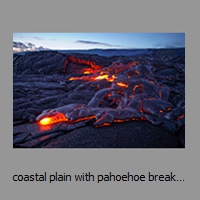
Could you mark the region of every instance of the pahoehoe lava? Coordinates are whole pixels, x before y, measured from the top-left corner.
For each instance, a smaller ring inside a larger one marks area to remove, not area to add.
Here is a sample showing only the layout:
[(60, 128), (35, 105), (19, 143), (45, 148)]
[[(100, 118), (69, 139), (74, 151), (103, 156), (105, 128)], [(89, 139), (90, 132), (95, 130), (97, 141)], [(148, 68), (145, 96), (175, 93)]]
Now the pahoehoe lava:
[[(96, 55), (80, 54), (69, 55), (54, 51), (39, 52), (27, 53), (23, 55), (14, 54), (13, 59), (14, 74), (13, 79), (13, 103), (14, 107), (13, 111), (14, 125), (14, 147), (50, 147), (89, 148), (93, 147), (106, 148), (118, 147), (123, 148), (152, 147), (185, 147), (185, 49), (169, 50), (162, 50), (153, 50), (134, 56), (121, 56), (105, 57)], [(152, 134), (152, 138), (148, 140), (145, 138), (138, 143), (133, 141), (139, 134), (143, 137), (151, 137), (145, 127), (148, 127)], [(65, 146), (59, 138), (70, 138), (73, 131), (73, 141), (69, 139)], [(116, 132), (121, 139), (121, 143), (114, 140)], [(135, 128), (130, 131), (130, 126), (135, 124)], [(129, 142), (119, 134), (129, 138)], [(122, 132), (116, 131), (116, 125)], [(98, 135), (94, 140), (95, 131)], [(99, 129), (105, 129), (104, 134)], [(159, 146), (159, 137), (161, 137), (161, 142)], [(80, 143), (81, 137), (80, 132), (82, 132), (82, 140)], [(104, 135), (113, 135), (113, 138)], [(123, 133), (129, 131), (128, 135)], [(143, 130), (139, 126), (144, 126)], [(156, 137), (153, 133), (157, 133)], [(87, 140), (85, 135), (88, 135)]]

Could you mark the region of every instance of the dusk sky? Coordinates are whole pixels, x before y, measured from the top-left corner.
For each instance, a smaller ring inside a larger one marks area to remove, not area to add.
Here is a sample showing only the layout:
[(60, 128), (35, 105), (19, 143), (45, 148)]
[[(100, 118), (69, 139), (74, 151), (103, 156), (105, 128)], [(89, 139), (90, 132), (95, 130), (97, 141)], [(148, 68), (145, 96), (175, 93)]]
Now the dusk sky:
[(185, 33), (13, 33), (13, 52), (40, 50), (50, 49), (54, 50), (58, 50), (83, 49), (93, 49), (97, 48), (104, 49), (117, 49), (150, 48), (176, 48), (185, 47)]

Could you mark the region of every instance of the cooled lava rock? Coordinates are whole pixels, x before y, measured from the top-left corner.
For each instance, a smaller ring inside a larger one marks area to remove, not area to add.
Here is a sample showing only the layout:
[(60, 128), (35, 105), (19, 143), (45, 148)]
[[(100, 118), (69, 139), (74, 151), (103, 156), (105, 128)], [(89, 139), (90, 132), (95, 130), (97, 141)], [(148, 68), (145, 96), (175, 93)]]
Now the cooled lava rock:
[(26, 53), (22, 55), (18, 54), (13, 54), (13, 146), (25, 148), (38, 148), (42, 147), (49, 148), (185, 148), (185, 49), (171, 49), (153, 50), (151, 49), (139, 54), (128, 56), (110, 56), (105, 57), (94, 54), (66, 54), (55, 51), (33, 52)]

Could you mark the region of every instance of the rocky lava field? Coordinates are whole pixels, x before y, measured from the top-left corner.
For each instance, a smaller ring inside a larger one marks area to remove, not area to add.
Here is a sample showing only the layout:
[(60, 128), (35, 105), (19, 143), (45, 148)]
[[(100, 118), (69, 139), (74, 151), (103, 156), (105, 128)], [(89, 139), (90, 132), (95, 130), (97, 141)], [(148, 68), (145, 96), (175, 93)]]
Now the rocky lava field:
[(135, 53), (129, 54), (124, 53), (123, 55), (116, 52), (116, 56), (104, 56), (93, 53), (67, 53), (56, 51), (29, 52), (22, 54), (13, 54), (13, 147), (16, 148), (185, 148), (185, 49), (150, 49)]

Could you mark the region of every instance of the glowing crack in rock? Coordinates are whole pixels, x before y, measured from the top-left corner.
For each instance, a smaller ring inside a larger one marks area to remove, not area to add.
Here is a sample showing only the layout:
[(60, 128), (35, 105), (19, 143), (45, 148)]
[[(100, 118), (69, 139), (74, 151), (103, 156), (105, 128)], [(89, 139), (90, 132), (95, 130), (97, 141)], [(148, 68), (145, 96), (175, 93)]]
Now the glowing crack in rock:
[(116, 84), (121, 87), (123, 87), (128, 88), (128, 84), (121, 82), (117, 82)]

